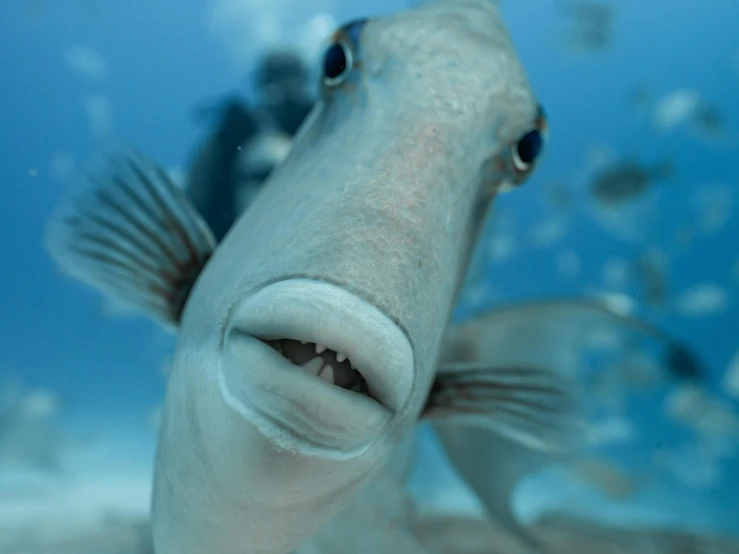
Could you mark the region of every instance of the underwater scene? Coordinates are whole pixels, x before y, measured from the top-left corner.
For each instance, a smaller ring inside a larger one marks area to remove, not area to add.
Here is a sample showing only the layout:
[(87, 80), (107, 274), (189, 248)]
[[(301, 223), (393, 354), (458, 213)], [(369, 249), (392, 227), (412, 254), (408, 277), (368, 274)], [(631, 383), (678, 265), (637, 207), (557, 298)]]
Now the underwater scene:
[(0, 554), (660, 554), (739, 553), (739, 35), (739, 4), (731, 0), (542, 0), (376, 0), (159, 0), (20, 0), (0, 4), (0, 190), (3, 194), (0, 268)]

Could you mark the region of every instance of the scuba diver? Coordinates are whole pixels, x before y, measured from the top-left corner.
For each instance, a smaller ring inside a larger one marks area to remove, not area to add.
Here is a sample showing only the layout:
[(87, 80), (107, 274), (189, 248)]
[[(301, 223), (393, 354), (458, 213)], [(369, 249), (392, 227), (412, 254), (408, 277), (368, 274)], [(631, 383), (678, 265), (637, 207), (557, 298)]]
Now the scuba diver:
[(288, 152), (291, 139), (313, 107), (314, 100), (308, 90), (309, 71), (301, 58), (289, 50), (275, 50), (265, 55), (259, 63), (253, 83), (257, 91), (259, 105), (250, 109), (243, 100), (235, 95), (219, 101), (217, 106), (199, 110), (215, 118), (214, 130), (193, 157), (189, 168), (185, 189), (192, 202), (210, 226), (219, 242), (252, 199), (274, 167), (282, 161)]

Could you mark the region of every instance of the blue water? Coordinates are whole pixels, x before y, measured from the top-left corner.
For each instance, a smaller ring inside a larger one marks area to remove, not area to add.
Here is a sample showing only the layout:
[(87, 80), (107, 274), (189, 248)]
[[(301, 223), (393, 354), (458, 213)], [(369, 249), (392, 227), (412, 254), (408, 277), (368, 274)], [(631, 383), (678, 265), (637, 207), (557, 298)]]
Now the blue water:
[[(216, 0), (140, 2), (49, 2), (34, 16), (25, 2), (0, 3), (0, 227), (0, 375), (19, 375), (27, 387), (48, 387), (60, 393), (70, 418), (97, 432), (120, 425), (145, 428), (147, 415), (163, 400), (164, 382), (159, 369), (173, 346), (173, 337), (143, 318), (106, 316), (99, 296), (70, 279), (60, 277), (41, 244), (45, 222), (69, 184), (51, 175), (50, 163), (54, 152), (63, 151), (82, 164), (113, 139), (135, 145), (167, 167), (183, 166), (206, 130), (191, 114), (197, 101), (229, 92), (251, 93), (245, 85), (250, 59), (234, 55), (232, 44), (207, 24)], [(552, 1), (503, 2), (503, 11), (521, 57), (548, 116), (551, 133), (544, 162), (524, 188), (502, 198), (495, 209), (510, 221), (506, 228), (523, 242), (533, 226), (557, 213), (542, 197), (548, 184), (562, 181), (578, 194), (575, 208), (566, 215), (568, 234), (554, 245), (538, 248), (522, 246), (506, 262), (488, 264), (485, 277), (493, 292), (461, 312), (502, 301), (602, 289), (602, 267), (607, 258), (631, 258), (643, 250), (644, 243), (618, 239), (598, 224), (583, 186), (587, 179), (587, 152), (594, 146), (606, 145), (614, 151), (653, 161), (668, 157), (676, 163), (676, 172), (643, 222), (649, 244), (657, 245), (670, 255), (670, 294), (707, 281), (728, 290), (729, 308), (715, 315), (691, 319), (641, 306), (639, 313), (689, 343), (707, 366), (715, 390), (739, 341), (739, 307), (730, 271), (738, 255), (739, 221), (734, 217), (714, 236), (697, 238), (685, 251), (675, 246), (675, 231), (695, 216), (694, 193), (712, 184), (723, 184), (736, 194), (739, 186), (739, 158), (736, 139), (739, 126), (739, 76), (727, 66), (729, 53), (738, 48), (739, 5), (732, 0), (693, 0), (682, 2), (624, 0), (612, 3), (617, 13), (612, 44), (603, 52), (571, 52), (557, 42), (566, 24)], [(730, 530), (739, 520), (739, 462), (736, 456), (721, 462), (721, 486), (691, 488), (663, 471), (639, 501), (665, 512), (665, 520), (683, 517), (687, 523)], [(734, 141), (722, 144), (702, 141), (682, 127), (666, 133), (655, 132), (647, 123), (649, 108), (635, 109), (626, 105), (630, 92), (646, 84), (654, 101), (672, 90), (689, 87), (720, 108)], [(679, 444), (690, 434), (664, 419), (656, 397), (631, 399), (627, 412), (639, 430), (639, 439), (608, 453), (640, 467), (649, 466), (655, 444)], [(92, 48), (108, 62), (107, 76), (98, 82), (72, 70), (64, 61), (64, 51), (75, 44)], [(83, 99), (88, 93), (104, 94), (112, 107), (112, 132), (102, 140), (91, 136)], [(367, 12), (367, 3), (337, 2), (328, 11), (337, 22), (359, 16), (385, 13), (408, 5), (384, 0)], [(575, 251), (582, 271), (574, 277), (556, 271), (558, 257), (566, 250)], [(252, 31), (245, 20), (244, 37)], [(154, 434), (141, 430), (149, 442)]]

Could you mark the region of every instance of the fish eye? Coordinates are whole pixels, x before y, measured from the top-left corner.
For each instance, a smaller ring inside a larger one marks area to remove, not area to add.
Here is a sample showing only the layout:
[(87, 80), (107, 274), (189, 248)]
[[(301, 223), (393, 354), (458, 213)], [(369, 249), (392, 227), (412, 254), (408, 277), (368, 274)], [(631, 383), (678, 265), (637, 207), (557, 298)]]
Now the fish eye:
[(541, 132), (537, 129), (533, 129), (524, 134), (517, 142), (512, 150), (513, 161), (516, 168), (520, 171), (528, 171), (535, 162), (543, 147), (543, 138)]
[(348, 75), (353, 65), (353, 59), (351, 49), (347, 46), (345, 42), (340, 40), (329, 46), (324, 55), (323, 70), (323, 82), (328, 86), (336, 86), (342, 83)]

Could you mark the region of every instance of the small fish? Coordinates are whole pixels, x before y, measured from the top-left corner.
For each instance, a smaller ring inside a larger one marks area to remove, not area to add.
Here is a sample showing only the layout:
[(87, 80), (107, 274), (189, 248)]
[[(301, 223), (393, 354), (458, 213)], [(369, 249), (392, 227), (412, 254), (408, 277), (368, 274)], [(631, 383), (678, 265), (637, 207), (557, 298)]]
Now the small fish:
[(572, 24), (567, 35), (566, 44), (573, 50), (593, 52), (602, 50), (609, 46), (612, 40), (614, 12), (613, 6), (601, 2), (581, 1), (561, 2), (559, 5), (564, 15), (569, 18)]
[[(546, 122), (494, 2), (487, 0), (444, 0), (392, 16), (352, 21), (334, 32), (324, 56), (320, 100), (294, 139), (288, 155), (220, 244), (185, 195), (153, 161), (138, 153), (111, 158), (110, 172), (93, 179), (92, 187), (50, 222), (47, 247), (62, 269), (112, 297), (129, 302), (179, 333), (160, 426), (152, 507), (153, 543), (158, 554), (286, 554), (295, 548), (342, 509), (382, 469), (424, 412), (437, 420), (454, 418), (489, 427), (516, 445), (559, 451), (571, 434), (569, 414), (576, 412), (569, 383), (547, 369), (476, 366), (438, 367), (440, 344), (493, 197), (526, 181), (544, 145)], [(563, 413), (548, 418), (554, 406)]]
[(625, 160), (625, 161), (608, 166), (593, 177), (589, 185), (590, 193), (598, 203), (607, 206), (619, 206), (630, 202), (644, 195), (654, 183), (669, 178), (673, 172), (672, 163), (664, 162), (651, 166), (645, 165), (635, 160)]

